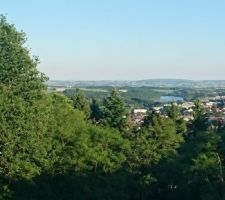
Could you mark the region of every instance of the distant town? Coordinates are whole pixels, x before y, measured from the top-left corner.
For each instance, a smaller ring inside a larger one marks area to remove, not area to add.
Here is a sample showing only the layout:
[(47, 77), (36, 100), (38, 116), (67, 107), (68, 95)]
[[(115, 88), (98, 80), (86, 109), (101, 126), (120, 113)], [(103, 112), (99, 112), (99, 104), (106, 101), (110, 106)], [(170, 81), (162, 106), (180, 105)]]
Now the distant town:
[[(209, 80), (197, 81), (177, 79), (148, 79), (150, 80), (132, 81), (55, 81), (51, 80), (47, 82), (49, 91), (61, 92), (67, 95), (74, 92), (76, 87), (81, 90), (90, 98), (95, 97), (93, 98), (99, 97), (98, 93), (106, 97), (111, 88), (117, 88), (118, 90), (125, 99), (129, 105), (129, 112), (130, 114), (129, 119), (131, 124), (140, 125), (143, 123), (145, 118), (149, 113), (154, 112), (164, 117), (167, 117), (167, 110), (173, 105), (178, 107), (182, 117), (186, 122), (191, 123), (194, 119), (193, 113), (196, 105), (195, 104), (197, 99), (205, 109), (205, 120), (208, 126), (215, 128), (225, 125), (225, 80)], [(140, 92), (143, 97), (147, 93), (151, 93), (151, 100), (147, 101), (138, 97)], [(178, 96), (172, 95), (180, 92), (185, 94)], [(195, 95), (186, 95), (191, 91)], [(156, 90), (159, 94), (153, 94)], [(128, 96), (131, 96), (129, 100)], [(132, 90), (132, 93), (129, 91)]]
[[(182, 100), (182, 97), (162, 96), (160, 99), (161, 103), (160, 106), (153, 106), (150, 110), (146, 109), (134, 109), (132, 113), (132, 121), (136, 124), (142, 124), (144, 121), (145, 116), (150, 112), (154, 112), (162, 116), (167, 117), (168, 117), (166, 111), (173, 105), (177, 106), (179, 109), (182, 117), (186, 122), (191, 123), (194, 119), (194, 111), (196, 106), (195, 101), (186, 101)], [(206, 118), (205, 117), (205, 122), (212, 128), (224, 127), (225, 123), (225, 96), (216, 96), (214, 97), (206, 97), (200, 100), (199, 101), (202, 106), (203, 106)]]

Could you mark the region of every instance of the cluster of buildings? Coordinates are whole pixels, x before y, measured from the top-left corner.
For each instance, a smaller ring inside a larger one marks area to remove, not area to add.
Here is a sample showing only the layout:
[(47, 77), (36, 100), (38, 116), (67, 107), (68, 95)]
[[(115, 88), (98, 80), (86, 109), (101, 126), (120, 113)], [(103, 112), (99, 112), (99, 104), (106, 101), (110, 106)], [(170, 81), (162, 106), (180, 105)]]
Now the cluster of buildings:
[(205, 110), (207, 114), (208, 122), (209, 124), (212, 128), (220, 126), (225, 126), (225, 96), (216, 96), (214, 97), (208, 97), (203, 99), (202, 102), (204, 106)]
[(143, 123), (144, 122), (144, 118), (147, 116), (148, 112), (148, 110), (146, 109), (133, 109), (131, 116), (131, 122), (136, 125), (139, 125)]
[[(131, 117), (132, 122), (137, 125), (143, 123), (145, 117), (148, 113), (149, 112), (153, 111), (161, 115), (166, 116), (167, 112), (169, 108), (172, 104), (176, 105), (179, 109), (183, 118), (186, 122), (191, 123), (194, 119), (194, 111), (196, 106), (194, 102), (195, 101), (180, 101), (180, 97), (178, 101), (162, 102), (157, 106), (154, 106), (150, 109), (133, 109)], [(217, 96), (213, 97), (209, 97), (205, 98), (200, 101), (206, 115), (206, 120), (208, 124), (209, 125), (213, 127), (224, 126), (225, 126), (225, 96)], [(177, 99), (173, 97), (172, 97), (175, 101)]]

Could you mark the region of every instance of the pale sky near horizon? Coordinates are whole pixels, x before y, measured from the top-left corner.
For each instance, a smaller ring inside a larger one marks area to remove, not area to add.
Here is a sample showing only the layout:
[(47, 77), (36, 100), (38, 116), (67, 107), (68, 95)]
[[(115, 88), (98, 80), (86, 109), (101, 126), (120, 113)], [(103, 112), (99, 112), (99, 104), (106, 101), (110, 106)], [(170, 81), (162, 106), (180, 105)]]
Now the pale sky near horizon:
[(26, 1), (0, 0), (0, 13), (6, 15), (9, 22), (15, 24), (18, 29), (26, 32), (28, 38), (27, 45), (31, 50), (32, 54), (39, 56), (41, 63), (38, 68), (52, 79), (65, 80), (136, 80), (152, 78), (173, 78), (196, 79), (225, 79), (225, 0), (107, 0), (69, 0), (65, 1), (59, 0), (34, 0)]

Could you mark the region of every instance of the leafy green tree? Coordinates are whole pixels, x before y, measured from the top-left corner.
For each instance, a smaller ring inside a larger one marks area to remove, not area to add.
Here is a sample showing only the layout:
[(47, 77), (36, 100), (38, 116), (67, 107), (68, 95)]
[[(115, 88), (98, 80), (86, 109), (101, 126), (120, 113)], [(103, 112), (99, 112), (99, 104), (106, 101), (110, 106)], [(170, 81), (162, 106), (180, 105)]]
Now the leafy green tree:
[[(86, 125), (85, 121), (85, 117), (84, 113), (78, 110), (74, 110), (72, 102), (64, 96), (59, 94), (52, 94), (51, 99), (52, 99), (51, 120), (49, 124), (49, 130), (51, 137), (52, 149), (50, 159), (53, 167), (50, 169), (52, 174), (56, 173), (61, 174), (65, 173), (68, 169), (73, 168), (71, 163), (76, 162), (74, 158), (70, 154), (75, 153), (76, 149), (83, 150), (81, 147), (77, 148), (75, 138), (78, 141), (84, 139), (84, 143), (86, 141), (80, 133)], [(80, 163), (77, 162), (73, 169), (80, 168), (83, 164), (82, 162)], [(78, 158), (75, 159), (79, 160)]]
[(169, 118), (165, 118), (160, 116), (156, 114), (152, 114), (151, 119), (150, 117), (149, 125), (141, 128), (141, 130), (136, 133), (134, 133), (130, 136), (131, 146), (132, 151), (130, 157), (129, 164), (131, 168), (138, 177), (140, 185), (139, 193), (142, 199), (148, 199), (148, 195), (150, 194), (149, 187), (150, 187), (157, 182), (154, 172), (152, 168), (156, 165), (162, 160), (167, 159), (171, 157), (176, 154), (178, 148), (183, 141), (182, 135), (177, 134), (176, 127), (176, 123)]
[(118, 131), (111, 129), (107, 129), (95, 126), (85, 121), (85, 117), (82, 112), (73, 109), (73, 107), (66, 97), (60, 95), (54, 94), (52, 98), (53, 102), (52, 118), (51, 129), (53, 140), (52, 142), (54, 151), (52, 157), (55, 159), (53, 168), (55, 172), (53, 173), (62, 174), (68, 173), (77, 174), (81, 174), (87, 171), (99, 172), (110, 172), (120, 168), (121, 166), (126, 160), (125, 152), (129, 150), (129, 142), (121, 137)]
[(179, 119), (176, 121), (177, 131), (178, 134), (186, 135), (188, 132), (189, 131), (188, 128), (187, 122), (185, 120), (181, 118), (182, 119)]
[(181, 115), (179, 110), (178, 106), (173, 103), (172, 103), (170, 108), (168, 110), (168, 117), (169, 117), (173, 120), (175, 121), (180, 118)]
[(102, 113), (102, 124), (109, 127), (115, 128), (121, 131), (125, 131), (127, 128), (127, 111), (123, 100), (116, 89), (113, 89), (110, 94), (105, 100), (104, 98)]
[(139, 155), (135, 158), (139, 159), (137, 160), (137, 164), (143, 163), (144, 164), (149, 165), (159, 160), (164, 157), (166, 157), (171, 154), (175, 153), (177, 148), (179, 147), (181, 142), (183, 141), (182, 136), (177, 134), (176, 129), (176, 124), (171, 119), (162, 117), (157, 115), (153, 115), (151, 123), (152, 124), (147, 127), (142, 128), (138, 133), (134, 133), (134, 137), (133, 141), (135, 146), (131, 149), (137, 150), (140, 149)]
[(181, 114), (180, 110), (178, 106), (174, 104), (171, 104), (171, 107), (168, 109), (167, 114), (168, 112), (168, 117), (173, 120), (176, 124), (177, 133), (179, 134), (183, 134), (187, 133), (188, 129), (187, 124), (184, 120)]
[(205, 130), (207, 129), (206, 119), (207, 121), (207, 115), (203, 106), (200, 100), (196, 100), (195, 102), (194, 117), (194, 121), (191, 128), (193, 132), (194, 131), (198, 131)]
[(37, 60), (32, 58), (31, 57), (28, 50), (24, 46), (25, 38), (25, 34), (21, 32), (17, 32), (14, 26), (7, 23), (5, 17), (0, 17), (0, 40), (1, 44), (0, 53), (0, 68), (1, 72), (0, 77), (0, 129), (1, 132), (0, 141), (1, 160), (0, 165), (1, 172), (4, 176), (15, 177), (31, 177), (36, 174), (40, 173), (41, 165), (48, 160), (45, 160), (47, 153), (47, 145), (44, 141), (46, 130), (48, 119), (48, 114), (49, 110), (46, 106), (47, 102), (44, 91), (45, 87), (44, 82), (46, 79), (44, 75), (38, 72), (36, 68)]
[(224, 143), (223, 132), (202, 131), (196, 132), (189, 135), (185, 138), (187, 140), (181, 146), (177, 154), (171, 159), (165, 161), (156, 167), (155, 171), (158, 182), (153, 190), (155, 193), (154, 197), (158, 196), (157, 197), (161, 199), (180, 199), (182, 198), (186, 200), (197, 199), (214, 199), (224, 199), (225, 192), (224, 187), (224, 177), (225, 173), (224, 168)]
[(7, 22), (5, 17), (1, 15), (0, 20), (0, 40), (1, 44), (0, 53), (0, 83), (7, 87), (11, 91), (13, 91), (15, 95), (19, 95), (27, 100), (36, 96), (40, 95), (41, 90), (47, 87), (43, 83), (47, 80), (46, 76), (37, 70), (38, 58), (36, 57), (31, 57), (28, 49), (24, 46), (26, 39), (25, 33), (17, 31), (15, 27)]
[(181, 187), (182, 191), (178, 191), (183, 195), (189, 191), (190, 193), (186, 195), (188, 199), (224, 199), (225, 195), (224, 184), (224, 165), (223, 161), (224, 157), (222, 153), (218, 148), (222, 141), (220, 135), (215, 134), (214, 132), (203, 131), (201, 132), (197, 132), (191, 136), (187, 141), (182, 148), (182, 156), (180, 162), (184, 163), (182, 166), (183, 175), (183, 179), (180, 179)]
[(90, 104), (89, 102), (81, 91), (82, 90), (76, 89), (76, 93), (74, 95), (71, 99), (73, 102), (73, 104), (74, 108), (79, 110), (83, 112), (84, 112), (84, 113), (86, 117), (86, 119), (89, 119), (90, 115)]
[(41, 73), (37, 69), (38, 60), (31, 57), (28, 49), (24, 45), (26, 40), (24, 32), (18, 32), (14, 26), (15, 25), (8, 24), (5, 17), (1, 16), (0, 19), (0, 72), (0, 133), (0, 150), (1, 154), (0, 169), (0, 177), (2, 177), (10, 183), (16, 182), (22, 179), (26, 179), (29, 180), (38, 175), (49, 166), (48, 154), (51, 149), (51, 145), (49, 142), (48, 127), (50, 108), (49, 99), (46, 95), (46, 87), (44, 83), (48, 79)]

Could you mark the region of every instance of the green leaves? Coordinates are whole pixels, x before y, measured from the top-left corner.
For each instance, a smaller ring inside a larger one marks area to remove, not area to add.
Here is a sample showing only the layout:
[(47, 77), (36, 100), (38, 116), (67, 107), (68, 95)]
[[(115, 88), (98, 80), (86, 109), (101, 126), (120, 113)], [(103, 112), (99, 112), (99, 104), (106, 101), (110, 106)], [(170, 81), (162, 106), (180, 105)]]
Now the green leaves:
[(26, 40), (24, 32), (19, 32), (15, 29), (14, 25), (9, 24), (6, 22), (6, 18), (2, 16), (0, 19), (0, 72), (1, 70), (0, 77), (0, 83), (8, 87), (12, 91), (14, 91), (14, 94), (23, 96), (26, 99), (30, 98), (31, 92), (34, 96), (38, 94), (37, 91), (41, 92), (40, 91), (45, 88), (44, 83), (47, 79), (42, 73), (38, 72), (36, 68), (38, 61), (36, 58), (31, 58), (30, 54), (28, 49), (23, 46)]
[(105, 99), (103, 103), (102, 114), (102, 124), (105, 126), (111, 127), (123, 132), (126, 131), (127, 127), (127, 111), (124, 102), (120, 96), (117, 90), (113, 89), (110, 95)]
[(78, 89), (76, 90), (76, 94), (74, 94), (74, 96), (70, 99), (72, 100), (74, 109), (77, 109), (81, 111), (85, 114), (86, 119), (89, 119), (90, 115), (90, 105), (88, 101), (82, 92)]
[(136, 155), (137, 163), (139, 166), (141, 164), (151, 166), (151, 164), (157, 163), (160, 159), (165, 158), (167, 158), (175, 153), (178, 148), (183, 140), (182, 141), (182, 136), (177, 134), (176, 131), (176, 125), (173, 121), (168, 118), (165, 118), (155, 115), (152, 118), (151, 125), (148, 127), (143, 128), (142, 130), (135, 134), (133, 139), (132, 139), (134, 147), (133, 145), (132, 149), (136, 152), (132, 155)]
[(42, 165), (46, 162), (47, 148), (46, 132), (47, 130), (48, 118), (46, 118), (48, 114), (47, 103), (44, 99), (40, 99), (35, 102), (32, 102), (32, 106), (26, 102), (21, 97), (15, 96), (11, 99), (11, 92), (7, 91), (1, 90), (0, 107), (1, 108), (0, 115), (1, 116), (0, 121), (0, 130), (1, 134), (0, 139), (1, 144), (0, 146), (1, 152), (0, 171), (2, 175), (9, 177), (19, 178), (20, 177), (29, 178), (40, 173)]

